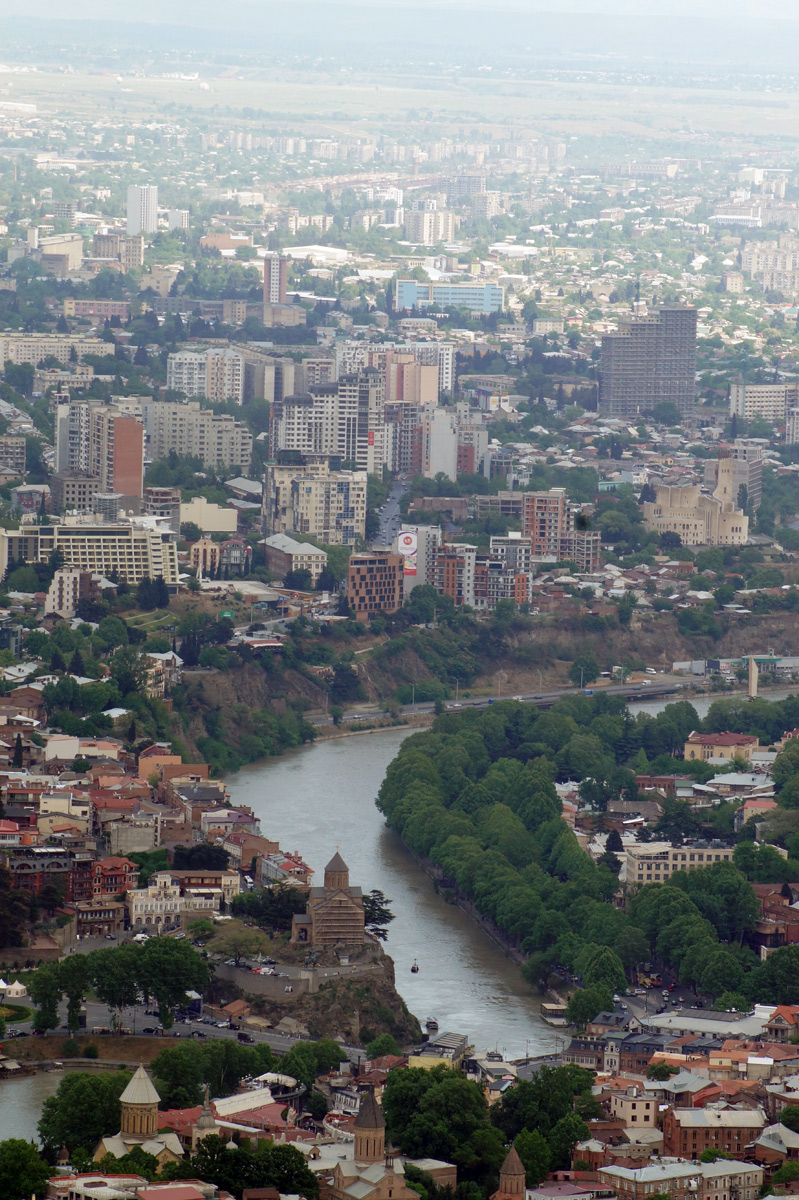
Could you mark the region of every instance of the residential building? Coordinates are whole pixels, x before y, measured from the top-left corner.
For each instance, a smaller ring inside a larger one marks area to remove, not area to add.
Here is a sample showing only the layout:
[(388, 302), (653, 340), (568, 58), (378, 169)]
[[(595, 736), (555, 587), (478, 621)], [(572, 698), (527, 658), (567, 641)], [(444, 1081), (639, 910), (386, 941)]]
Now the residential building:
[(288, 275), (288, 259), (278, 254), (269, 253), (264, 258), (264, 270), (263, 301), (265, 305), (285, 305)]
[(352, 471), (330, 472), (323, 476), (305, 474), (305, 469), (301, 469), (291, 481), (288, 507), (286, 517), (289, 532), (309, 535), (325, 544), (354, 546), (365, 537), (367, 471)]
[(77, 356), (78, 362), (87, 354), (102, 354), (108, 351), (106, 344), (98, 340), (64, 334), (19, 334), (8, 333), (0, 335), (0, 363), (10, 361), (16, 364), (29, 363), (35, 365), (47, 358), (54, 357), (65, 366), (69, 365), (73, 354)]
[(405, 215), (404, 227), (405, 237), (408, 241), (427, 246), (432, 246), (442, 242), (452, 241), (455, 235), (456, 221), (454, 214), (445, 210), (425, 211), (406, 210)]
[(133, 269), (142, 267), (144, 263), (144, 252), (145, 240), (141, 233), (128, 236), (118, 232), (96, 233), (93, 238), (92, 252), (95, 259), (104, 259), (126, 273)]
[(141, 499), (143, 485), (144, 433), (142, 424), (136, 418), (119, 413), (112, 408), (96, 407), (89, 410), (89, 422), (88, 473), (98, 479), (100, 493), (118, 493), (123, 503)]
[(202, 408), (197, 400), (182, 404), (144, 399), (141, 404), (149, 457), (153, 459), (166, 458), (172, 450), (179, 456), (200, 458), (205, 466), (211, 469), (224, 468), (236, 468), (247, 474), (252, 454), (252, 434), (244, 423), (236, 421), (232, 416)]
[(462, 543), (445, 543), (436, 548), (432, 573), (432, 585), (439, 594), (450, 596), (457, 606), (468, 605), (473, 607), (475, 603), (475, 574), (477, 550), (475, 546)]
[(609, 1099), (610, 1115), (614, 1118), (622, 1120), (626, 1129), (651, 1128), (657, 1127), (659, 1119), (659, 1106), (657, 1101), (645, 1094), (641, 1085), (632, 1084), (622, 1092), (612, 1092)]
[(706, 761), (710, 759), (726, 759), (741, 758), (748, 762), (759, 745), (758, 736), (727, 732), (703, 734), (693, 731), (684, 744), (683, 759)]
[(52, 507), (59, 512), (88, 512), (93, 510), (93, 498), (100, 490), (99, 479), (81, 470), (55, 472), (50, 478)]
[(737, 492), (733, 479), (734, 475), (733, 460), (731, 456), (722, 457), (724, 452), (720, 451), (716, 489), (710, 496), (702, 492), (700, 485), (674, 486), (657, 486), (655, 501), (643, 503), (644, 522), (647, 529), (661, 534), (667, 532), (678, 534), (684, 546), (745, 545), (749, 535), (749, 518), (737, 505)]
[[(344, 524), (352, 535), (343, 544), (354, 544), (357, 536), (355, 528), (358, 519), (365, 523), (366, 473), (340, 472), (331, 471), (327, 457), (313, 457), (300, 464), (270, 463), (266, 465), (262, 493), (262, 528), (266, 535), (301, 532), (298, 524), (300, 517), (295, 504), (302, 510), (302, 523), (306, 526), (304, 530), (328, 544), (341, 544)], [(338, 538), (323, 536), (319, 525), (325, 525), (329, 530), (337, 525), (341, 526)], [(348, 510), (353, 510), (353, 516), (342, 522), (342, 513)]]
[(649, 1162), (638, 1167), (598, 1165), (597, 1172), (599, 1184), (603, 1190), (615, 1193), (619, 1200), (645, 1200), (654, 1193), (668, 1195), (674, 1200), (757, 1200), (763, 1183), (764, 1173), (762, 1168), (750, 1162), (726, 1159), (711, 1163), (676, 1161)]
[(194, 496), (190, 502), (180, 504), (179, 515), (180, 524), (193, 523), (204, 533), (226, 533), (235, 534), (238, 526), (238, 517), (235, 509), (208, 501), (205, 496)]
[(574, 517), (571, 503), (564, 488), (554, 488), (544, 492), (526, 492), (522, 498), (522, 537), (529, 540), (533, 559), (552, 557), (559, 559), (570, 556), (574, 531)]
[(342, 376), (334, 383), (314, 387), (302, 395), (288, 396), (272, 405), (270, 416), (270, 449), (273, 457), (289, 452), (304, 456), (329, 456), (371, 473), (381, 473), (384, 466), (391, 466), (384, 419), (385, 380), (377, 371), (366, 369), (357, 373)]
[(129, 185), (127, 193), (127, 233), (129, 237), (141, 234), (151, 234), (156, 232), (158, 227), (158, 188), (154, 185)]
[(198, 917), (209, 917), (220, 909), (220, 902), (223, 897), (221, 888), (212, 885), (184, 889), (179, 880), (173, 878), (171, 871), (157, 871), (145, 887), (129, 889), (126, 896), (130, 927), (144, 931), (150, 927), (156, 930), (181, 926)]
[(404, 594), (406, 598), (416, 585), (433, 584), (435, 555), (442, 539), (442, 531), (440, 526), (423, 525), (419, 526), (405, 525), (394, 540), (393, 550), (403, 558)]
[(488, 314), (503, 311), (505, 303), (504, 287), (491, 283), (422, 283), (414, 279), (397, 279), (395, 307), (399, 311), (423, 310), (429, 308), (463, 308), (476, 313)]
[(95, 599), (100, 595), (97, 581), (91, 573), (74, 566), (58, 568), (55, 572), (46, 597), (44, 609), (45, 614), (57, 614), (66, 620), (72, 620), (76, 615), (80, 599)]
[(63, 302), (63, 313), (66, 318), (86, 318), (101, 321), (109, 320), (113, 317), (117, 317), (125, 323), (130, 317), (130, 304), (126, 301), (111, 299), (76, 299), (72, 297), (66, 297)]
[(179, 534), (181, 518), (181, 488), (146, 486), (143, 490), (142, 514), (157, 518), (175, 534)]
[(666, 1155), (688, 1159), (698, 1159), (702, 1152), (709, 1149), (721, 1150), (736, 1159), (742, 1159), (750, 1146), (756, 1142), (766, 1125), (766, 1118), (762, 1109), (722, 1107), (718, 1108), (708, 1106), (704, 1108), (668, 1108), (663, 1119), (663, 1148)]
[(698, 842), (675, 846), (667, 842), (644, 842), (626, 846), (626, 882), (628, 888), (641, 886), (645, 884), (666, 882), (676, 871), (690, 872), (718, 862), (733, 862), (733, 847), (714, 842)]
[(180, 392), (190, 398), (204, 397), (215, 402), (232, 399), (239, 404), (243, 402), (245, 391), (245, 361), (242, 355), (231, 349), (214, 348), (203, 352), (181, 351), (167, 356), (167, 388)]
[(167, 225), (169, 231), (181, 231), (188, 230), (190, 226), (190, 214), (189, 210), (183, 209), (169, 209), (167, 213)]
[(325, 867), (323, 886), (310, 888), (306, 913), (294, 915), (292, 922), (291, 941), (317, 949), (330, 948), (339, 945), (343, 947), (362, 947), (366, 940), (364, 906), (361, 887), (350, 886), (348, 868), (338, 851)]
[(327, 563), (327, 553), (311, 543), (300, 543), (285, 534), (276, 534), (262, 540), (267, 568), (282, 579), (290, 573), (305, 571), (309, 573), (314, 587), (320, 575), (326, 569)]
[(688, 412), (694, 405), (696, 358), (696, 309), (688, 306), (662, 306), (646, 316), (633, 315), (621, 321), (617, 332), (605, 334), (602, 338), (599, 372), (599, 410), (606, 416), (630, 417), (642, 412), (651, 412), (659, 403), (672, 401), (681, 412)]
[(17, 530), (0, 530), (0, 570), (5, 571), (10, 557), (28, 563), (47, 562), (52, 552), (59, 551), (63, 556), (63, 564), (108, 577), (113, 574), (133, 585), (146, 577), (153, 579), (161, 576), (170, 588), (176, 587), (178, 582), (177, 546), (170, 533), (133, 523), (96, 525), (81, 524), (38, 526), (24, 526)]
[(0, 440), (0, 475), (24, 476), (26, 467), (26, 441), (24, 437), (11, 435), (1, 435)]
[(347, 602), (355, 612), (356, 618), (366, 617), (379, 612), (395, 612), (402, 606), (404, 593), (403, 576), (403, 560), (400, 555), (389, 552), (378, 551), (368, 554), (358, 554), (350, 556), (347, 581)]
[(782, 424), (786, 419), (787, 410), (791, 407), (799, 404), (799, 382), (786, 382), (767, 384), (754, 384), (738, 381), (730, 384), (729, 395), (729, 415), (748, 421), (758, 416), (771, 424)]
[(786, 418), (786, 428), (785, 439), (787, 444), (795, 444), (799, 443), (799, 407), (793, 406), (787, 409)]

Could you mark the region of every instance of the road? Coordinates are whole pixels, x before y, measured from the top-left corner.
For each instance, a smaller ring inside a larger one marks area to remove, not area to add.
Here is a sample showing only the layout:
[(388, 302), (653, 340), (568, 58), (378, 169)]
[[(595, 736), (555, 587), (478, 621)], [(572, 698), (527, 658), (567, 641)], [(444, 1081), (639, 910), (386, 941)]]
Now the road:
[[(498, 701), (510, 699), (530, 703), (541, 709), (550, 708), (561, 696), (581, 694), (582, 688), (565, 688), (557, 690), (521, 693), (510, 695), (499, 692), (494, 696), (471, 697), (445, 703), (445, 711), (452, 711), (468, 707), (485, 708)], [(687, 682), (670, 679), (659, 681), (653, 678), (651, 683), (616, 684), (594, 689), (584, 689), (586, 694), (623, 696), (632, 699), (651, 700), (676, 693)], [(370, 721), (380, 718), (385, 711), (378, 705), (364, 706), (348, 711), (343, 718), (344, 722)], [(430, 713), (436, 708), (433, 702), (419, 702), (400, 707), (403, 715)], [(307, 714), (305, 719), (315, 726), (326, 726), (332, 724), (332, 718), (325, 714)]]
[(402, 479), (396, 479), (393, 483), (385, 503), (380, 512), (380, 525), (378, 533), (371, 543), (373, 547), (384, 547), (392, 544), (401, 526), (400, 503), (402, 495), (407, 486)]

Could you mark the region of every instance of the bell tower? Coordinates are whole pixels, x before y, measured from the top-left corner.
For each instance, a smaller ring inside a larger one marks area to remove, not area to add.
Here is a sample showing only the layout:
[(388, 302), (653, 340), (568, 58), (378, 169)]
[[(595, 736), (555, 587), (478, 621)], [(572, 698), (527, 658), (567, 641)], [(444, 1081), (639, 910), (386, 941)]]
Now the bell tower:
[(375, 1100), (374, 1091), (370, 1088), (364, 1095), (354, 1123), (355, 1144), (354, 1151), (354, 1161), (359, 1164), (370, 1164), (385, 1161), (385, 1120), (382, 1110)]
[(120, 1097), (121, 1105), (121, 1133), (123, 1137), (147, 1139), (158, 1133), (158, 1106), (160, 1098), (144, 1068), (141, 1064)]
[(325, 889), (334, 890), (347, 890), (349, 887), (349, 870), (347, 865), (341, 856), (337, 851), (325, 868), (324, 877), (324, 885)]

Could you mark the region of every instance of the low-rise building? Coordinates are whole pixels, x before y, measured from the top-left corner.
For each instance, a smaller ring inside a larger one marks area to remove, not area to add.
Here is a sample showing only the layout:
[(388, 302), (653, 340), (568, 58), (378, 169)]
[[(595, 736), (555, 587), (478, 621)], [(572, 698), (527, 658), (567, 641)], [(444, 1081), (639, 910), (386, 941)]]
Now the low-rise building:
[(300, 543), (285, 534), (278, 533), (262, 540), (267, 568), (282, 579), (290, 573), (307, 571), (311, 578), (312, 585), (315, 586), (320, 575), (327, 567), (327, 553), (311, 543)]
[(760, 1109), (709, 1106), (705, 1108), (667, 1108), (663, 1121), (664, 1154), (687, 1159), (698, 1159), (702, 1152), (709, 1149), (721, 1150), (735, 1158), (742, 1158), (756, 1142), (766, 1126), (765, 1113)]
[(726, 759), (741, 758), (749, 762), (753, 753), (759, 746), (758, 736), (740, 733), (722, 732), (705, 734), (692, 731), (685, 743), (683, 753), (684, 759), (706, 761), (713, 759)]
[(666, 842), (632, 843), (626, 847), (626, 880), (628, 887), (667, 881), (674, 872), (696, 870), (718, 862), (732, 862), (734, 848), (721, 843), (695, 842), (676, 846)]

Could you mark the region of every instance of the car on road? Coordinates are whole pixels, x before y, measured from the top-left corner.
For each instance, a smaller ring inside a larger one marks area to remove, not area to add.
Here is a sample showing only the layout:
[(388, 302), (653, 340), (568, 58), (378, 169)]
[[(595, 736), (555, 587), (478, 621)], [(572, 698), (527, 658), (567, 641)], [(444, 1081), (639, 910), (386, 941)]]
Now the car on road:
[(143, 1027), (142, 1033), (145, 1035), (149, 1035), (153, 1036), (157, 1035), (161, 1031), (154, 1027), (148, 1027)]

